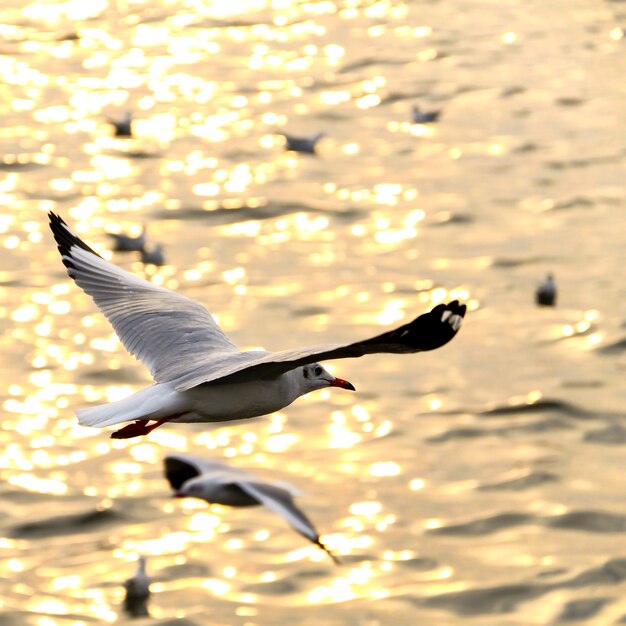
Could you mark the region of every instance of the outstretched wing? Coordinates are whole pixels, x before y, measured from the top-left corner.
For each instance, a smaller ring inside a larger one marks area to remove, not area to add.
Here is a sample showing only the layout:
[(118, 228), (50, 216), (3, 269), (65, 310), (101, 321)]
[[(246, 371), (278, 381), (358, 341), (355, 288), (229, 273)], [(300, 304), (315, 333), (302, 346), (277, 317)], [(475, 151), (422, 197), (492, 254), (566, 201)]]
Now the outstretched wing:
[(207, 467), (205, 459), (188, 455), (171, 454), (164, 457), (164, 475), (174, 490), (179, 490), (185, 482), (200, 475), (213, 467)]
[(208, 311), (199, 303), (142, 279), (103, 259), (75, 234), (57, 214), (49, 213), (50, 225), (64, 264), (67, 268), (69, 276), (90, 296), (112, 325), (125, 348), (146, 365), (156, 382), (168, 382), (190, 374), (195, 374), (209, 360), (216, 362), (241, 354), (219, 327)]
[(237, 485), (245, 492), (266, 507), (286, 520), (292, 528), (329, 554), (333, 561), (338, 564), (338, 560), (321, 541), (316, 529), (306, 515), (297, 507), (290, 492), (272, 484), (244, 481), (238, 481)]
[(260, 353), (244, 352), (239, 362), (232, 361), (219, 366), (213, 366), (211, 373), (206, 369), (184, 375), (176, 381), (176, 389), (181, 390), (189, 389), (204, 383), (217, 382), (221, 383), (241, 382), (257, 378), (271, 378), (303, 365), (325, 360), (360, 357), (368, 354), (383, 353), (409, 353), (433, 350), (446, 344), (454, 337), (460, 328), (467, 307), (456, 300), (448, 304), (439, 304), (429, 312), (421, 315), (408, 324), (369, 339), (347, 344), (334, 344), (300, 348), (273, 353)]

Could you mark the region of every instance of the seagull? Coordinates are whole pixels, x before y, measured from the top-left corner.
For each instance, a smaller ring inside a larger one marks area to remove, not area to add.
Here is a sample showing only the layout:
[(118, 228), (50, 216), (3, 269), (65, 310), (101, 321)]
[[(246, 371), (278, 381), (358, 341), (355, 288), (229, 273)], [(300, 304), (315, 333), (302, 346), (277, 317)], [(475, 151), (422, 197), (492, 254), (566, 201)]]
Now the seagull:
[(542, 306), (556, 306), (557, 290), (553, 275), (552, 273), (548, 273), (545, 280), (538, 285), (535, 294), (536, 304)]
[(263, 505), (286, 520), (292, 528), (326, 552), (336, 564), (341, 563), (321, 541), (320, 537), (312, 523), (294, 502), (293, 497), (301, 494), (295, 487), (283, 482), (271, 482), (260, 479), (245, 471), (220, 462), (181, 454), (170, 454), (164, 458), (165, 475), (177, 497), (192, 497), (202, 499), (211, 504), (218, 504), (226, 506), (243, 507)]
[(298, 137), (282, 133), (286, 140), (285, 149), (288, 151), (293, 151), (308, 154), (316, 154), (316, 143), (326, 134), (320, 131), (309, 137)]
[(122, 400), (78, 410), (77, 417), (81, 425), (100, 428), (127, 422), (131, 423), (112, 434), (112, 438), (121, 439), (145, 435), (166, 423), (218, 422), (256, 417), (275, 412), (289, 405), (299, 397), (315, 390), (331, 387), (354, 390), (352, 383), (329, 374), (317, 361), (355, 357), (378, 353), (409, 353), (436, 349), (449, 342), (459, 329), (467, 307), (456, 301), (439, 305), (407, 324), (372, 338), (352, 343), (319, 345), (271, 353), (262, 350), (240, 351), (222, 331), (209, 312), (197, 302), (132, 274), (103, 259), (73, 232), (60, 216), (49, 212), (50, 226), (69, 276), (89, 295), (111, 324), (125, 348), (148, 367), (155, 383)]
[(140, 250), (142, 263), (158, 266), (162, 266), (166, 264), (165, 260), (164, 251), (162, 244), (157, 243), (152, 246), (148, 246), (144, 247)]
[(143, 224), (141, 234), (137, 237), (135, 237), (121, 233), (106, 233), (113, 241), (113, 251), (118, 252), (143, 252), (146, 244), (146, 228)]
[(420, 110), (419, 106), (414, 105), (412, 109), (412, 122), (416, 124), (423, 124), (435, 122), (439, 119), (441, 112), (440, 110), (424, 112)]
[(136, 572), (133, 577), (125, 581), (124, 586), (126, 592), (123, 605), (124, 611), (131, 617), (142, 617), (149, 616), (148, 607), (148, 603), (150, 596), (150, 580), (146, 573), (146, 558), (143, 556), (139, 556)]
[(126, 112), (123, 118), (119, 119), (115, 119), (110, 117), (107, 118), (109, 122), (113, 125), (115, 131), (114, 136), (117, 137), (133, 137), (132, 128), (133, 117), (131, 112)]

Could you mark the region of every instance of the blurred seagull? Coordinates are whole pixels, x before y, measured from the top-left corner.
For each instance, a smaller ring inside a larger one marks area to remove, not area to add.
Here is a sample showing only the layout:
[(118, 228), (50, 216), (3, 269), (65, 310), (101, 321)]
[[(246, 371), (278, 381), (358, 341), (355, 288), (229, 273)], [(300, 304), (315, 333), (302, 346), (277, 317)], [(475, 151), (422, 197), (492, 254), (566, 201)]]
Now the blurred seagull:
[(133, 117), (131, 112), (126, 112), (123, 118), (119, 119), (108, 117), (107, 119), (109, 123), (113, 125), (114, 129), (114, 137), (133, 137), (132, 128)]
[(154, 265), (159, 267), (165, 265), (164, 249), (161, 243), (157, 243), (151, 246), (148, 244), (140, 250), (142, 263)]
[(339, 565), (339, 561), (321, 541), (320, 537), (312, 523), (294, 502), (293, 497), (301, 495), (295, 487), (283, 482), (269, 482), (258, 478), (245, 471), (217, 461), (207, 460), (188, 455), (172, 454), (165, 457), (164, 461), (166, 477), (175, 493), (175, 497), (192, 497), (202, 499), (211, 504), (218, 504), (226, 506), (243, 507), (263, 505), (287, 521), (292, 528), (323, 550)]
[(149, 616), (148, 607), (148, 603), (150, 596), (150, 581), (146, 573), (146, 560), (144, 556), (139, 556), (138, 561), (137, 570), (133, 577), (124, 582), (124, 587), (126, 591), (123, 606), (124, 610), (130, 617), (142, 617)]
[(111, 232), (106, 233), (113, 241), (113, 251), (118, 252), (143, 252), (146, 242), (146, 228), (143, 224), (141, 233), (137, 238), (126, 234), (109, 233)]
[(259, 350), (241, 352), (222, 331), (208, 311), (199, 303), (129, 273), (102, 258), (77, 236), (58, 215), (49, 212), (50, 226), (69, 275), (94, 301), (112, 325), (126, 349), (148, 367), (156, 383), (123, 400), (79, 410), (77, 414), (80, 424), (93, 427), (106, 427), (128, 421), (134, 422), (111, 434), (112, 438), (128, 438), (147, 434), (164, 423), (216, 422), (256, 417), (280, 410), (301, 396), (314, 390), (331, 387), (355, 390), (351, 383), (330, 374), (316, 361), (356, 357), (378, 353), (409, 353), (436, 349), (449, 342), (460, 328), (467, 307), (456, 301), (438, 305), (431, 311), (400, 327), (369, 339), (352, 343), (320, 345), (272, 353)]
[(435, 122), (440, 118), (441, 110), (425, 112), (421, 111), (418, 106), (414, 105), (412, 109), (412, 122), (416, 124), (425, 124)]
[(320, 131), (310, 137), (298, 137), (282, 133), (286, 140), (285, 149), (288, 151), (293, 151), (308, 154), (316, 154), (316, 145), (321, 138), (325, 136), (325, 133)]
[(557, 290), (553, 275), (552, 273), (548, 273), (545, 280), (539, 284), (535, 292), (536, 304), (542, 306), (556, 306)]

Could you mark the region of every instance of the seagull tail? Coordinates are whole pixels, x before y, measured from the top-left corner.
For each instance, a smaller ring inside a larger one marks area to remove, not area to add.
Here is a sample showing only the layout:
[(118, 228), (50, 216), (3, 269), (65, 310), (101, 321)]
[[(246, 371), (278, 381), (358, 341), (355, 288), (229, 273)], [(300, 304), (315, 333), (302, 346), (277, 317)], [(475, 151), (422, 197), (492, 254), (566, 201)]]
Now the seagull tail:
[(179, 411), (180, 407), (179, 394), (168, 386), (157, 384), (139, 391), (126, 398), (106, 404), (80, 409), (76, 413), (79, 423), (84, 426), (99, 428), (114, 425), (128, 421), (144, 419), (158, 419)]

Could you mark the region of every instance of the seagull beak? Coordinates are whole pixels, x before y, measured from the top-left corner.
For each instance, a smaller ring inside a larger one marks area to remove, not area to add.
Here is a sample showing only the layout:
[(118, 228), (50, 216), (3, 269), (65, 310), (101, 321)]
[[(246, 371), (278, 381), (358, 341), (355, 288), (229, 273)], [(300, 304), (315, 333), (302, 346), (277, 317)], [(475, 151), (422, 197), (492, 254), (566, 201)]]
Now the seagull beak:
[(350, 382), (340, 378), (335, 378), (329, 382), (329, 386), (332, 386), (354, 391), (355, 391), (355, 387)]

